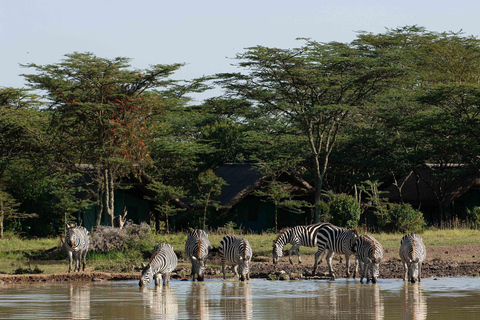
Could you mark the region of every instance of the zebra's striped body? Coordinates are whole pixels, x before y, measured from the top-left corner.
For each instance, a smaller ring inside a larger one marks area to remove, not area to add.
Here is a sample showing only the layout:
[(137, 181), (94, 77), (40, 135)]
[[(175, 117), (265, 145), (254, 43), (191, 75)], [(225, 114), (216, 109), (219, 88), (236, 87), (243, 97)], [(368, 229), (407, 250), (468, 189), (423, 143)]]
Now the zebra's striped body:
[(85, 271), (86, 261), (86, 256), (90, 245), (89, 232), (83, 227), (75, 224), (71, 226), (66, 223), (65, 245), (69, 259), (69, 268), (68, 272), (71, 272), (73, 262), (75, 263), (74, 272), (80, 271), (80, 266), (83, 262), (82, 270)]
[(176, 268), (178, 260), (173, 248), (170, 244), (163, 243), (158, 245), (154, 248), (150, 262), (146, 265), (142, 264), (142, 269), (141, 278), (139, 282), (139, 286), (142, 287), (150, 283), (154, 278), (155, 282), (155, 286), (159, 285), (163, 274), (163, 285), (169, 284), (170, 275), (172, 271)]
[(318, 249), (315, 255), (315, 262), (313, 270), (314, 275), (318, 266), (322, 262), (323, 258), (318, 263), (318, 259), (323, 252), (325, 252), (330, 275), (335, 278), (335, 276), (332, 265), (332, 260), (334, 253), (345, 255), (346, 265), (346, 277), (350, 277), (350, 256), (354, 254), (354, 248), (355, 242), (358, 237), (358, 234), (356, 230), (350, 230), (330, 224), (325, 224), (318, 229), (317, 236), (317, 243)]
[(426, 256), (426, 249), (421, 237), (417, 234), (409, 234), (402, 237), (399, 254), (403, 264), (405, 273), (404, 274), (404, 281), (408, 280), (414, 283), (417, 281), (421, 281), (421, 266)]
[(205, 262), (211, 249), (211, 244), (208, 238), (208, 234), (202, 230), (196, 229), (191, 231), (188, 235), (185, 247), (186, 256), (187, 255), (191, 261), (192, 265), (192, 279), (195, 280), (195, 276), (199, 282), (204, 280)]
[(235, 275), (239, 277), (241, 281), (249, 280), (250, 268), (250, 264), (252, 256), (252, 249), (247, 239), (232, 235), (226, 235), (221, 241), (219, 247), (219, 251), (221, 256), (223, 277), (225, 280), (226, 276), (225, 267), (227, 262), (234, 265), (234, 269)]
[(317, 246), (317, 233), (320, 228), (327, 223), (318, 223), (318, 224), (298, 226), (293, 227), (287, 229), (280, 233), (278, 237), (273, 242), (273, 247), (272, 251), (273, 257), (273, 264), (276, 264), (283, 255), (283, 247), (289, 243), (293, 246), (289, 249), (289, 260), (291, 264), (293, 264), (292, 257), (292, 252), (296, 252), (298, 256), (298, 261), (300, 265), (301, 261), (299, 246), (313, 247)]
[(366, 278), (367, 283), (372, 279), (372, 283), (376, 283), (379, 275), (379, 265), (383, 257), (383, 248), (379, 242), (373, 237), (369, 235), (364, 234), (357, 239), (355, 246), (356, 267), (355, 268), (354, 279), (359, 267), (360, 278), (360, 282), (363, 283), (363, 278)]

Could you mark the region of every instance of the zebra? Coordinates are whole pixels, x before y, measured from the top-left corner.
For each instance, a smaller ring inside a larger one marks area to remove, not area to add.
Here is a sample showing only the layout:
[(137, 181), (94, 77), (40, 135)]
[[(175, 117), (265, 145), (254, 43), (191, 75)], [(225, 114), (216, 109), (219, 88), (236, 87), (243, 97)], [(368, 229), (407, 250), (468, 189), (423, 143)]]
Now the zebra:
[(252, 256), (252, 249), (247, 239), (232, 235), (226, 235), (221, 241), (219, 246), (219, 250), (221, 257), (222, 265), (223, 279), (227, 279), (226, 278), (225, 266), (227, 262), (235, 265), (234, 268), (235, 275), (239, 277), (241, 281), (248, 280), (250, 279), (250, 264)]
[(204, 230), (195, 229), (189, 232), (185, 246), (185, 250), (186, 254), (190, 259), (192, 264), (192, 279), (195, 280), (195, 275), (198, 281), (203, 281), (204, 279), (205, 263), (208, 256), (210, 250), (212, 249), (211, 244), (208, 238), (208, 235)]
[(315, 261), (312, 275), (315, 275), (318, 265), (322, 263), (323, 258), (318, 262), (319, 257), (323, 252), (326, 259), (329, 270), (329, 274), (335, 279), (335, 274), (332, 265), (332, 259), (334, 254), (336, 253), (345, 255), (346, 265), (346, 277), (350, 277), (350, 256), (354, 254), (354, 248), (355, 242), (358, 237), (358, 233), (357, 229), (350, 230), (336, 226), (332, 224), (325, 224), (320, 227), (317, 233), (317, 243), (318, 249), (315, 255)]
[(317, 223), (317, 224), (297, 226), (290, 228), (288, 228), (281, 232), (273, 242), (273, 247), (272, 251), (273, 257), (273, 264), (276, 264), (283, 255), (283, 248), (286, 244), (290, 243), (292, 245), (289, 251), (289, 260), (291, 264), (293, 264), (292, 257), (292, 252), (296, 252), (298, 256), (298, 261), (299, 265), (302, 262), (300, 254), (300, 246), (313, 247), (317, 246), (317, 233), (320, 228), (328, 223)]
[(359, 272), (360, 276), (360, 281), (362, 284), (365, 277), (368, 284), (371, 279), (372, 283), (376, 283), (379, 275), (379, 265), (383, 257), (383, 248), (379, 242), (373, 237), (369, 235), (364, 234), (357, 238), (355, 245), (355, 250), (356, 264), (354, 273), (353, 277), (354, 279), (359, 268), (360, 268)]
[(407, 234), (402, 237), (401, 242), (399, 253), (401, 259), (404, 267), (404, 276), (403, 280), (405, 281), (409, 280), (410, 282), (415, 283), (418, 279), (419, 283), (421, 280), (421, 269), (422, 263), (425, 259), (426, 255), (426, 248), (423, 242), (421, 237), (417, 234)]
[(70, 225), (66, 223), (66, 230), (65, 239), (64, 243), (66, 248), (69, 259), (69, 268), (68, 273), (70, 273), (72, 268), (72, 263), (75, 261), (74, 272), (80, 272), (80, 266), (83, 261), (82, 271), (85, 271), (86, 261), (86, 256), (90, 246), (89, 232), (82, 226), (76, 224)]
[(159, 285), (163, 274), (163, 285), (167, 285), (169, 282), (171, 272), (176, 268), (178, 260), (173, 248), (170, 244), (163, 243), (156, 246), (153, 251), (149, 263), (146, 265), (142, 263), (141, 265), (142, 269), (141, 278), (139, 282), (139, 286), (141, 287), (145, 286), (153, 280), (154, 278), (155, 282), (155, 286)]

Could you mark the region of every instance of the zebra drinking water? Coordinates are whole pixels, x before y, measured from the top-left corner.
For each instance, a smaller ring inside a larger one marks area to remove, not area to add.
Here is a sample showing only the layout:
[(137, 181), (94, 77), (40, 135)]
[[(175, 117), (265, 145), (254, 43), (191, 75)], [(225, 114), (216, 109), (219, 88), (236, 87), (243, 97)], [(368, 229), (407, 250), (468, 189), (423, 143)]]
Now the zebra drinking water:
[(358, 233), (356, 229), (350, 230), (330, 224), (325, 224), (320, 227), (317, 233), (317, 243), (318, 249), (315, 255), (315, 261), (313, 271), (314, 275), (318, 266), (322, 262), (323, 258), (318, 262), (320, 255), (325, 252), (325, 254), (330, 275), (335, 279), (335, 274), (332, 265), (332, 261), (334, 253), (345, 255), (346, 265), (346, 277), (350, 277), (350, 256), (354, 254), (354, 247), (356, 240), (358, 237)]
[(373, 237), (369, 235), (363, 234), (356, 240), (355, 249), (356, 264), (354, 273), (353, 277), (354, 279), (359, 268), (360, 268), (359, 272), (360, 276), (360, 281), (362, 284), (365, 277), (368, 284), (371, 279), (372, 283), (376, 283), (379, 275), (379, 265), (383, 257), (383, 248), (379, 242)]
[(153, 280), (154, 278), (155, 282), (155, 286), (159, 285), (163, 274), (163, 285), (169, 284), (170, 275), (172, 271), (176, 268), (178, 260), (173, 248), (170, 244), (162, 243), (155, 247), (152, 253), (151, 259), (147, 265), (141, 263), (142, 269), (141, 278), (139, 282), (139, 286), (141, 287), (145, 286)]
[(247, 239), (232, 235), (226, 235), (221, 241), (219, 246), (219, 250), (221, 257), (222, 265), (223, 279), (226, 279), (226, 274), (225, 267), (227, 262), (234, 265), (234, 269), (235, 275), (239, 277), (241, 281), (249, 280), (250, 268), (250, 264), (252, 256), (252, 249)]
[(277, 238), (273, 242), (273, 247), (272, 251), (273, 257), (273, 264), (276, 264), (283, 255), (283, 247), (289, 243), (293, 246), (289, 249), (289, 260), (291, 264), (293, 264), (292, 257), (292, 252), (296, 252), (298, 256), (298, 261), (300, 265), (301, 263), (300, 251), (299, 246), (313, 247), (317, 246), (317, 233), (320, 227), (328, 223), (317, 223), (319, 224), (297, 226), (290, 228), (288, 228), (280, 233)]
[(414, 283), (418, 280), (420, 283), (421, 279), (421, 267), (422, 263), (425, 259), (426, 255), (426, 249), (421, 237), (417, 234), (407, 234), (401, 239), (401, 243), (399, 253), (401, 259), (404, 267), (404, 276), (403, 281), (409, 281)]
[(72, 225), (66, 224), (66, 230), (65, 239), (64, 243), (66, 248), (69, 259), (69, 268), (68, 272), (70, 273), (72, 268), (72, 263), (75, 262), (74, 273), (80, 271), (80, 266), (83, 261), (82, 271), (86, 270), (85, 269), (86, 263), (86, 256), (89, 249), (90, 244), (89, 233), (83, 226), (79, 226), (78, 227), (76, 223)]
[(195, 275), (198, 281), (204, 281), (205, 262), (211, 249), (211, 244), (208, 238), (208, 235), (204, 230), (195, 229), (189, 232), (185, 246), (185, 250), (186, 254), (190, 259), (192, 264), (192, 279), (195, 280)]

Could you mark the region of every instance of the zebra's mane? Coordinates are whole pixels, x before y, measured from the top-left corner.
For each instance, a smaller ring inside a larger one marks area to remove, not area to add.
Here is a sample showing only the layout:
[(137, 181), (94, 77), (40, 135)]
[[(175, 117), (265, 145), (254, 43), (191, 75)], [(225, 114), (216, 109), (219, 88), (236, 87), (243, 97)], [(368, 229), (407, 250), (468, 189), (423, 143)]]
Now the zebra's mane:
[(200, 258), (201, 256), (201, 248), (202, 240), (203, 239), (199, 238), (197, 252), (197, 257)]
[(149, 264), (151, 264), (151, 263), (155, 258), (158, 254), (159, 252), (159, 250), (155, 251), (150, 259)]
[(415, 241), (413, 241), (412, 244), (412, 255), (411, 260), (414, 261), (415, 261)]
[(375, 262), (376, 260), (375, 254), (376, 248), (375, 240), (374, 242), (373, 239), (369, 239), (371, 242), (371, 246), (373, 251), (372, 254), (373, 252), (372, 259), (371, 258), (372, 262)]

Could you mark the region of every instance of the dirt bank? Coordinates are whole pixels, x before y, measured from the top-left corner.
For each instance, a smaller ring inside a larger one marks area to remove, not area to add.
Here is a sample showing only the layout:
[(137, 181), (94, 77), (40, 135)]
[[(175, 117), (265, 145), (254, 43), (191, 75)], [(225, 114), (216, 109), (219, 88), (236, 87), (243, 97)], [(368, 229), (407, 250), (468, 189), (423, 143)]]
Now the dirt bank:
[[(468, 246), (456, 246), (427, 248), (427, 258), (422, 267), (422, 278), (446, 277), (480, 276), (480, 245)], [(294, 264), (290, 264), (287, 257), (283, 257), (277, 266), (272, 265), (271, 259), (257, 259), (253, 261), (251, 268), (251, 278), (271, 278), (276, 279), (281, 274), (287, 273), (290, 279), (327, 279), (326, 274), (328, 269), (325, 261), (320, 265), (316, 276), (312, 278), (313, 256), (302, 255), (303, 263), (299, 265), (295, 255)], [(0, 283), (63, 281), (90, 281), (139, 279), (140, 272), (126, 273), (80, 272), (78, 273), (46, 274), (0, 275)], [(397, 250), (386, 251), (380, 267), (380, 278), (403, 278), (403, 267), (398, 256)], [(337, 257), (332, 263), (337, 277), (345, 277), (345, 259), (341, 264)], [(190, 273), (190, 268), (178, 267), (171, 276), (175, 279), (187, 280), (186, 274)], [(222, 277), (220, 268), (207, 267), (205, 279)], [(219, 263), (219, 261), (211, 261), (210, 265)], [(188, 265), (185, 260), (182, 265)]]

